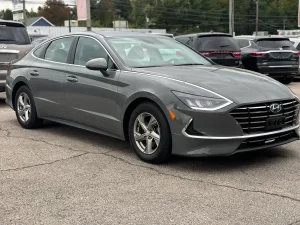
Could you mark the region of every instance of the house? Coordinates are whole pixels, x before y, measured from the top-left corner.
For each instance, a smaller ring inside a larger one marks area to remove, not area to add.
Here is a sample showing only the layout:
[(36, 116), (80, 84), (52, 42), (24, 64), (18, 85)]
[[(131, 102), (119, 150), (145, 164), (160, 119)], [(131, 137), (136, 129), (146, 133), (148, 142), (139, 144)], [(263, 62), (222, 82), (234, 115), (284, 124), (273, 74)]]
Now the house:
[(27, 18), (27, 26), (55, 26), (52, 23), (45, 18), (43, 17), (33, 17), (31, 18)]

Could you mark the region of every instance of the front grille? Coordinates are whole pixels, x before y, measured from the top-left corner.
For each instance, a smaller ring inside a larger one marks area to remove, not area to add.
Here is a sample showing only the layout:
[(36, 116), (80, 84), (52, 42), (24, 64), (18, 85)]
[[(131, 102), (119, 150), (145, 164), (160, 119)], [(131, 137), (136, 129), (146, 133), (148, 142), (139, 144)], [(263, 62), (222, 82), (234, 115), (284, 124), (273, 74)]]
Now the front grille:
[(298, 139), (298, 136), (295, 131), (287, 131), (289, 132), (284, 132), (282, 133), (264, 136), (259, 137), (251, 138), (248, 139), (243, 142), (242, 143), (237, 150), (241, 150), (252, 149), (259, 147), (260, 148), (267, 147), (271, 145), (275, 145), (284, 142), (292, 141)]
[[(266, 131), (266, 123), (267, 119), (272, 118), (280, 117), (285, 116), (285, 125), (279, 129), (293, 125), (295, 123), (299, 109), (299, 102), (294, 99), (292, 100), (288, 100), (282, 101), (256, 104), (241, 106), (233, 110), (230, 114), (237, 122), (242, 128), (245, 134), (257, 133)], [(274, 103), (279, 103), (282, 107), (282, 112), (275, 114), (270, 111), (270, 106)]]

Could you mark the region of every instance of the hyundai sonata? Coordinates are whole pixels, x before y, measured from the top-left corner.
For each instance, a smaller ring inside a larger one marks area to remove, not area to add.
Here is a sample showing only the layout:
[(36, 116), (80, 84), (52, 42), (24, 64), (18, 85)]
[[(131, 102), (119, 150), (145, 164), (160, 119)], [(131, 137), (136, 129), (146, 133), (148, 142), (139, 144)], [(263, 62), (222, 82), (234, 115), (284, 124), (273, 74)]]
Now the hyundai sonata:
[(215, 65), (192, 49), (168, 37), (128, 32), (114, 32), (100, 33), (86, 32), (62, 36), (47, 40), (21, 59), (13, 62), (8, 69), (6, 88), (7, 102), (15, 111), (17, 119), (22, 127), (30, 129), (39, 127), (43, 120), (49, 120), (129, 141), (137, 154), (142, 160), (153, 163), (163, 162), (172, 154), (190, 156), (230, 155), (235, 153), (261, 149), (285, 144), (299, 139), (299, 101), (289, 88), (266, 76), (258, 73)]

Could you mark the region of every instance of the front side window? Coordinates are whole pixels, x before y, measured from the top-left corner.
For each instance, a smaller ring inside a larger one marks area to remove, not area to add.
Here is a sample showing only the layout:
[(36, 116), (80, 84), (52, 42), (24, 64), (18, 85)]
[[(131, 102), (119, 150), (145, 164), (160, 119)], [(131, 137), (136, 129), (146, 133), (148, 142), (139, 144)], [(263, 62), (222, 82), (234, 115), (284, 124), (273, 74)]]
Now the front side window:
[(61, 38), (52, 42), (47, 49), (45, 55), (45, 59), (50, 61), (63, 63), (67, 63), (68, 57), (69, 52), (73, 41), (74, 37), (67, 37), (65, 38)]
[(80, 37), (79, 41), (78, 42), (75, 54), (74, 63), (76, 65), (80, 65), (85, 66), (87, 62), (93, 59), (98, 58), (103, 58), (107, 60), (108, 60), (108, 55), (102, 46), (95, 40), (91, 38), (84, 37)]
[(112, 48), (119, 56), (126, 66), (131, 67), (144, 67), (167, 66), (195, 65), (211, 65), (211, 63), (202, 56), (196, 52), (184, 45), (171, 38), (155, 36), (156, 37), (144, 36), (138, 37), (115, 37), (107, 38), (107, 42)]

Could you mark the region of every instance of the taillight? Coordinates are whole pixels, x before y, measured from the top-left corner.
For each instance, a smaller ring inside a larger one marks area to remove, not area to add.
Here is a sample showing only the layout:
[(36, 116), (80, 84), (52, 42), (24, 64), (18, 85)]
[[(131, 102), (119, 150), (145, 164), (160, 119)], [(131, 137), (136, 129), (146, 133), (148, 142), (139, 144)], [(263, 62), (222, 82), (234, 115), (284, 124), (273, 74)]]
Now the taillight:
[(207, 57), (211, 55), (211, 53), (209, 52), (200, 52), (202, 55)]
[(250, 55), (256, 57), (262, 57), (266, 55), (268, 53), (264, 52), (251, 52)]
[(300, 51), (297, 51), (293, 53), (295, 54), (293, 55), (300, 56)]
[(232, 52), (232, 55), (236, 58), (241, 58), (241, 52)]

